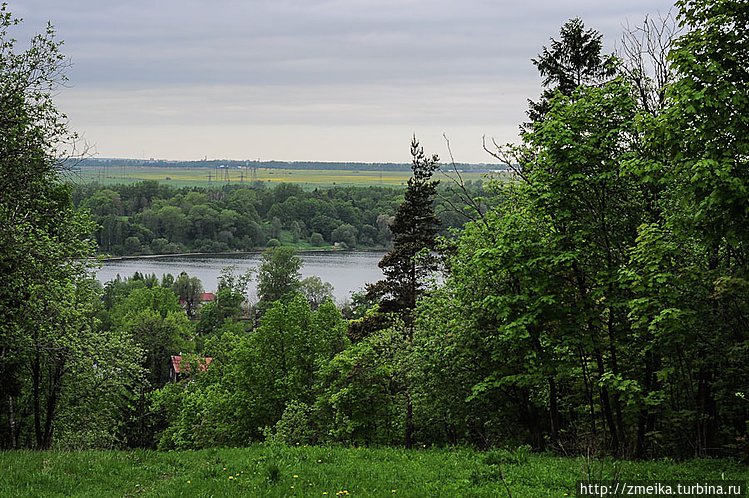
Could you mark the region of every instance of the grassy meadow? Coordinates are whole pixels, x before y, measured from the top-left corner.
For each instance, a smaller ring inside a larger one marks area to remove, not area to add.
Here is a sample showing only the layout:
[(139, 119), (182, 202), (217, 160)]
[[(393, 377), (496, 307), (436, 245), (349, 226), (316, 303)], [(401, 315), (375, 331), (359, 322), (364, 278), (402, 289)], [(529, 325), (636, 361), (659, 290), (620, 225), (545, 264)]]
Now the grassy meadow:
[[(125, 168), (109, 168), (84, 166), (71, 173), (73, 180), (85, 183), (96, 181), (104, 185), (131, 183), (144, 180), (156, 180), (176, 187), (197, 186), (221, 186), (234, 183), (249, 183), (256, 180), (270, 185), (283, 182), (300, 184), (309, 189), (337, 186), (369, 186), (373, 185), (396, 186), (405, 185), (411, 175), (411, 171), (385, 171), (333, 170), (305, 170), (258, 168), (255, 179), (251, 177), (251, 169), (175, 168), (136, 166), (129, 166)], [(469, 172), (461, 174), (464, 181), (486, 180), (486, 173)]]
[(126, 451), (39, 452), (27, 451), (8, 451), (0, 453), (0, 488), (3, 497), (122, 496), (194, 497), (225, 496), (280, 497), (391, 496), (426, 497), (496, 497), (533, 498), (574, 496), (577, 482), (660, 481), (704, 482), (708, 480), (748, 480), (749, 472), (745, 465), (726, 460), (694, 460), (681, 463), (670, 461), (648, 462), (626, 462), (529, 454), (526, 450), (478, 452), (470, 449), (442, 449), (422, 448), (418, 450), (314, 447), (285, 447), (256, 444), (242, 449), (216, 449), (178, 452)]

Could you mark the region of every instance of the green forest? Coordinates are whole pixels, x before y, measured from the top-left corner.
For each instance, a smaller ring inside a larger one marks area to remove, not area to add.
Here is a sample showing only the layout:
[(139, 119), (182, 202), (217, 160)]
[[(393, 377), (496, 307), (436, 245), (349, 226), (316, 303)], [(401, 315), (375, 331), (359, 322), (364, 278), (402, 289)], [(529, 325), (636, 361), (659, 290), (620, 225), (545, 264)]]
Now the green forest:
[[(151, 180), (103, 187), (97, 183), (74, 184), (72, 197), (75, 207), (87, 211), (98, 227), (94, 233), (100, 254), (125, 256), (195, 252), (213, 253), (235, 251), (252, 251), (284, 244), (306, 249), (336, 246), (343, 249), (366, 248), (383, 248), (390, 245), (392, 237), (389, 228), (398, 205), (403, 199), (403, 189), (379, 186), (361, 187), (339, 187), (306, 191), (299, 184), (283, 183), (271, 187), (261, 182), (245, 185), (228, 185), (218, 188), (192, 187), (176, 188)], [(435, 210), (439, 213), (441, 234), (447, 235), (460, 228), (467, 219), (462, 207), (462, 198), (466, 196), (477, 197), (483, 186), (474, 182), (458, 184), (449, 179), (435, 199)]]
[[(524, 454), (589, 455), (631, 459), (749, 458), (749, 14), (749, 3), (736, 0), (679, 0), (677, 19), (650, 19), (626, 34), (617, 54), (604, 54), (601, 34), (571, 18), (532, 61), (546, 90), (529, 107), (518, 145), (485, 144), (490, 159), (514, 172), (513, 182), (466, 183), (441, 175), (439, 157), (426, 153), (413, 136), (410, 153), (412, 177), (404, 188), (338, 188), (307, 191), (292, 184), (180, 189), (149, 181), (128, 185), (67, 184), (69, 161), (60, 156), (75, 137), (53, 102), (69, 63), (51, 26), (20, 50), (12, 36), (16, 20), (4, 6), (0, 11), (0, 372), (0, 447), (4, 449), (116, 449), (195, 450), (247, 446), (256, 442), (309, 447), (396, 447), (405, 451), (437, 447), (508, 448)], [(91, 275), (97, 256), (264, 250), (258, 271), (240, 275), (230, 267), (222, 272), (214, 299), (201, 304), (202, 284), (190, 275), (135, 275), (100, 285)], [(298, 249), (337, 245), (342, 249), (384, 247), (383, 279), (364, 288), (341, 310), (328, 298), (322, 281), (301, 281)], [(258, 284), (258, 303), (247, 302), (249, 280)]]

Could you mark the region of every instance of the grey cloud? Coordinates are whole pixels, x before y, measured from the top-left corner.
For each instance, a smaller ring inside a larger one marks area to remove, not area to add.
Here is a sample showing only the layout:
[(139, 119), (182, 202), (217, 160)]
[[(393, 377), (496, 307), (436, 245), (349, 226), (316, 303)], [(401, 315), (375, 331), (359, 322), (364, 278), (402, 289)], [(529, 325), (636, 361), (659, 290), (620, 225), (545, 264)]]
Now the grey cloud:
[(261, 84), (305, 82), (324, 83), (388, 81), (437, 77), (427, 72), (443, 69), (439, 77), (476, 78), (514, 71), (530, 59), (567, 18), (591, 9), (589, 2), (554, 2), (420, 1), (342, 1), (332, 2), (286, 1), (244, 2), (188, 1), (124, 2), (29, 0), (26, 16), (38, 27), (46, 16), (56, 24), (76, 65), (77, 76), (84, 80), (141, 84), (171, 82), (226, 83), (251, 80)]
[[(361, 134), (359, 142), (374, 141), (383, 128), (405, 130), (408, 135), (423, 128), (440, 137), (440, 129), (462, 137), (481, 129), (487, 134), (501, 133), (500, 142), (515, 140), (528, 98), (538, 98), (541, 81), (530, 61), (569, 18), (580, 15), (588, 26), (603, 32), (608, 52), (620, 38), (625, 23), (638, 24), (646, 14), (669, 11), (671, 4), (664, 0), (608, 2), (597, 0), (546, 1), (466, 0), (144, 0), (114, 1), (88, 0), (11, 0), (9, 10), (27, 20), (14, 35), (21, 40), (43, 29), (48, 20), (54, 24), (73, 63), (69, 76), (73, 87), (57, 99), (75, 126), (95, 142), (97, 135), (107, 136), (105, 155), (129, 149), (115, 143), (144, 140), (142, 133), (122, 133), (127, 127), (159, 126), (163, 130), (161, 157), (176, 157), (183, 151), (167, 149), (180, 141), (168, 133), (192, 125), (195, 136), (222, 136), (213, 127), (319, 126)], [(297, 156), (292, 159), (329, 159), (331, 152), (306, 150), (308, 157)]]

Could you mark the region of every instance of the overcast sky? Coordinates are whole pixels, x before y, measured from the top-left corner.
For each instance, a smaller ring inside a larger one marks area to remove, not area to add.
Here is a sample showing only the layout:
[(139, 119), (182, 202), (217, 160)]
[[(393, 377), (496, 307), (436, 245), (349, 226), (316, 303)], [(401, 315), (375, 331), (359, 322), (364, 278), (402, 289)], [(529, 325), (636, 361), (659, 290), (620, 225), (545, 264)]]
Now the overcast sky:
[(51, 22), (65, 43), (63, 50), (73, 63), (68, 73), (71, 84), (56, 97), (57, 106), (69, 116), (71, 127), (85, 138), (99, 157), (182, 159), (249, 159), (303, 161), (410, 162), (409, 141), (415, 133), (428, 154), (435, 153), (448, 160), (444, 134), (448, 135), (456, 162), (491, 163), (492, 159), (482, 148), (482, 135), (502, 143), (518, 141), (518, 125), (526, 118), (527, 99), (536, 99), (541, 91), (539, 76), (531, 61), (570, 18), (581, 17), (587, 26), (603, 33), (606, 53), (615, 50), (626, 24), (637, 25), (648, 15), (668, 14), (674, 3), (664, 0), (516, 0), (9, 0), (9, 10), (25, 22), (11, 33), (22, 42)]

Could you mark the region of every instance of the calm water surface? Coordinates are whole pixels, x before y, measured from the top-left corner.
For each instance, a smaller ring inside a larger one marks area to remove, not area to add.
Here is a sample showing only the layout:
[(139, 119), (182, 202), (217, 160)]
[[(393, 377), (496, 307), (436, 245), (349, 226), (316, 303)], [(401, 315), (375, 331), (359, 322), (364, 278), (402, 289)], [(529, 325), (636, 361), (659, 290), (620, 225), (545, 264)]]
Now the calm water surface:
[[(115, 279), (118, 273), (122, 278), (132, 276), (136, 271), (145, 274), (155, 274), (160, 278), (167, 273), (176, 277), (184, 270), (190, 277), (199, 277), (206, 292), (216, 292), (219, 273), (225, 267), (236, 266), (235, 274), (244, 273), (246, 270), (259, 267), (260, 253), (236, 255), (215, 255), (181, 256), (150, 258), (139, 258), (107, 261), (102, 263), (102, 267), (97, 274), (98, 280), (103, 283)], [(301, 272), (303, 278), (315, 275), (334, 285), (334, 295), (337, 302), (341, 303), (349, 298), (351, 293), (362, 289), (366, 283), (373, 283), (381, 279), (383, 275), (377, 265), (385, 252), (371, 251), (363, 252), (304, 252), (297, 254), (304, 262)], [(255, 281), (250, 284), (250, 298), (255, 299)]]

